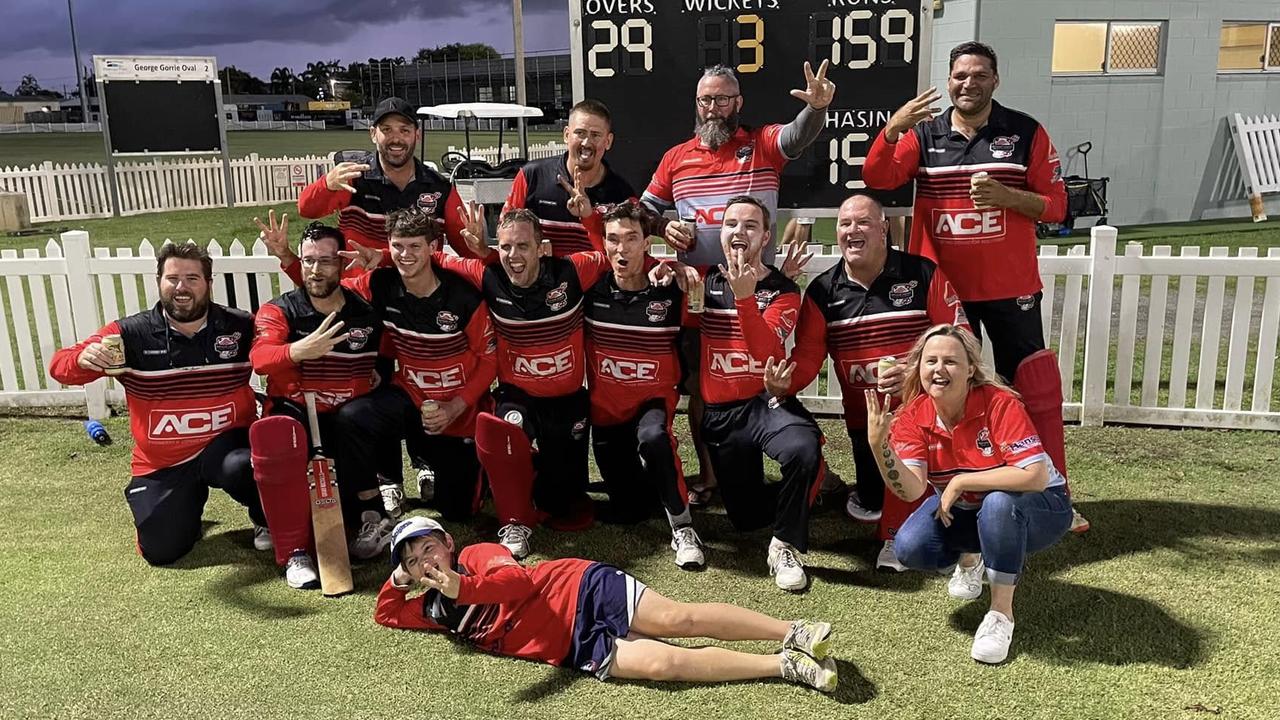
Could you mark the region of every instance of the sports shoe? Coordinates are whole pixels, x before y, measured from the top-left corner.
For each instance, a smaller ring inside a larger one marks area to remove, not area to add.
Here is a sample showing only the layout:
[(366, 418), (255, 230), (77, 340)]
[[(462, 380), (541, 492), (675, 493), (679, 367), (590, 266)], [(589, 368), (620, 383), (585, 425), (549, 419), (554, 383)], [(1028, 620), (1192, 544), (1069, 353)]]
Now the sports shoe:
[(775, 577), (775, 584), (781, 589), (788, 591), (801, 591), (808, 585), (808, 579), (804, 571), (800, 554), (794, 547), (776, 539), (771, 540), (767, 556), (769, 572)]
[(705, 559), (701, 541), (695, 530), (690, 526), (684, 526), (672, 531), (671, 549), (675, 552), (675, 564), (684, 569), (696, 569), (705, 566)]
[(376, 556), (389, 545), (395, 522), (389, 518), (373, 510), (364, 510), (361, 515), (361, 527), (356, 537), (350, 545), (349, 549), (352, 556), (360, 560), (366, 560)]
[(1074, 508), (1072, 510), (1072, 521), (1069, 529), (1071, 533), (1081, 534), (1087, 532), (1091, 526), (1090, 522)]
[(880, 510), (871, 510), (861, 505), (855, 491), (851, 491), (848, 495), (846, 502), (845, 509), (846, 514), (852, 519), (858, 522), (871, 524), (879, 522), (882, 514)]
[(834, 658), (826, 658), (819, 661), (798, 650), (785, 650), (780, 654), (781, 676), (788, 681), (807, 685), (823, 692), (831, 692), (836, 689), (838, 682), (837, 666)]
[(969, 568), (962, 567), (958, 562), (947, 585), (948, 593), (951, 597), (966, 600), (973, 600), (981, 596), (983, 584), (985, 580), (986, 570), (984, 562), (980, 559), (975, 565)]
[(434, 498), (435, 490), (435, 473), (433, 469), (429, 467), (423, 467), (418, 470), (417, 475), (417, 480), (420, 499), (424, 502), (429, 502)]
[(260, 525), (254, 524), (253, 529), (253, 545), (256, 550), (261, 551), (269, 551), (273, 549), (273, 541), (268, 527)]
[(378, 485), (384, 510), (389, 518), (395, 521), (400, 520), (404, 515), (406, 510), (404, 489), (401, 483), (388, 482)]
[(1003, 662), (1007, 657), (1012, 638), (1015, 623), (1002, 613), (992, 610), (987, 613), (975, 634), (971, 650), (971, 657), (980, 662), (991, 664), (997, 664)]
[(517, 560), (523, 559), (529, 555), (531, 551), (529, 540), (533, 530), (529, 527), (521, 524), (511, 523), (500, 528), (498, 532), (499, 543), (508, 549)]
[(801, 619), (793, 622), (783, 642), (783, 650), (797, 650), (805, 653), (815, 659), (823, 659), (829, 654), (831, 629), (830, 623), (810, 621)]
[(296, 552), (289, 557), (285, 567), (285, 579), (289, 587), (297, 589), (313, 589), (318, 588), (320, 584), (319, 577), (312, 558), (304, 552)]
[(884, 542), (883, 546), (878, 555), (876, 560), (875, 567), (878, 571), (882, 569), (897, 572), (902, 572), (908, 569), (898, 559), (894, 547), (894, 540), (891, 538)]

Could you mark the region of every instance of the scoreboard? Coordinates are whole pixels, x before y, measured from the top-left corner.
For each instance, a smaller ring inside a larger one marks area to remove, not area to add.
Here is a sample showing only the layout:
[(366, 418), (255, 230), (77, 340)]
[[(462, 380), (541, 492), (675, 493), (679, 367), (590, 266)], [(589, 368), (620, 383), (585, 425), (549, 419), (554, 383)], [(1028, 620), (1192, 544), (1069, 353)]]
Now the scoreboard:
[[(816, 141), (784, 170), (779, 206), (819, 211), (834, 208), (851, 193), (865, 188), (860, 172), (871, 143), (896, 109), (917, 95), (928, 82), (931, 52), (930, 27), (932, 0), (569, 0), (575, 101), (590, 97), (604, 102), (612, 113), (615, 142), (607, 157), (612, 168), (641, 190), (648, 182), (665, 150), (692, 137), (696, 119), (694, 97), (702, 69), (719, 63), (735, 69), (744, 101), (739, 122), (753, 126), (791, 121), (803, 105), (788, 92), (805, 87), (803, 64), (807, 59), (816, 71), (823, 60), (830, 62), (827, 77), (836, 84), (835, 99), (825, 111), (824, 129)], [(892, 192), (872, 192), (888, 207), (910, 207), (913, 190), (910, 185)]]

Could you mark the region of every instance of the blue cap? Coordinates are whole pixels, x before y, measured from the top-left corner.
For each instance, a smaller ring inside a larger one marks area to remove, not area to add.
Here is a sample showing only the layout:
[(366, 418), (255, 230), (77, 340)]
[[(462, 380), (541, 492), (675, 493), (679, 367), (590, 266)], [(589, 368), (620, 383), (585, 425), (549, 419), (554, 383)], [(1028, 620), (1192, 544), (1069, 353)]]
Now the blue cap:
[(401, 521), (393, 528), (391, 544), (391, 558), (393, 566), (401, 563), (401, 552), (407, 541), (413, 538), (425, 536), (433, 532), (439, 532), (443, 534), (445, 530), (441, 524), (433, 519), (420, 516), (416, 516)]

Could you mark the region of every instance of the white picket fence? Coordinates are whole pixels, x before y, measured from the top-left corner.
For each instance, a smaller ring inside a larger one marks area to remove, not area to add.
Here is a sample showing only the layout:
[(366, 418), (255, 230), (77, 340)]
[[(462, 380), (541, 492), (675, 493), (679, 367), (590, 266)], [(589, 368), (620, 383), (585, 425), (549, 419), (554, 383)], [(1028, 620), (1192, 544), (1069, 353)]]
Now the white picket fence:
[[(1198, 247), (1154, 247), (1149, 255), (1134, 243), (1117, 256), (1115, 228), (1094, 228), (1090, 248), (1079, 245), (1060, 255), (1057, 247), (1043, 247), (1039, 261), (1046, 294), (1042, 309), (1047, 343), (1058, 351), (1064, 394), (1064, 418), (1082, 424), (1123, 423), (1180, 427), (1238, 428), (1280, 431), (1276, 353), (1280, 318), (1280, 249), (1272, 248), (1261, 258), (1256, 248), (1244, 248), (1231, 257), (1226, 248), (1211, 248), (1203, 258)], [(53, 351), (90, 334), (109, 321), (156, 303), (154, 244), (144, 240), (138, 248), (91, 248), (87, 232), (74, 230), (38, 249), (0, 251), (0, 406), (86, 406), (91, 416), (102, 417), (108, 401), (120, 402), (123, 396), (113, 381), (101, 380), (85, 388), (61, 387), (46, 374)], [(236, 239), (226, 249), (212, 240), (208, 246), (215, 259), (214, 300), (249, 310), (292, 286), (259, 241), (248, 247)], [(829, 361), (825, 371), (800, 397), (815, 412), (838, 415), (842, 408), (836, 370)], [(809, 273), (820, 272), (840, 260), (834, 248), (815, 245)]]
[(231, 131), (295, 131), (326, 130), (326, 123), (322, 120), (311, 120), (263, 121), (256, 120), (250, 121), (231, 119), (226, 122), (226, 130)]
[(101, 132), (101, 124), (96, 122), (88, 123), (40, 123), (0, 124), (0, 134), (51, 133), (96, 133)]
[(1230, 122), (1237, 160), (1246, 188), (1246, 196), (1250, 199), (1254, 221), (1260, 222), (1266, 219), (1262, 198), (1263, 194), (1280, 193), (1280, 119), (1275, 116), (1246, 117), (1236, 112)]
[[(470, 157), (474, 160), (483, 160), (493, 165), (499, 163), (499, 154), (503, 160), (508, 160), (521, 157), (520, 147), (504, 143), (501, 148), (501, 153), (497, 146), (470, 149)], [(531, 143), (529, 149), (528, 159), (533, 160), (560, 155), (567, 150), (567, 145), (561, 142)], [(467, 155), (466, 149), (449, 145), (446, 152)]]

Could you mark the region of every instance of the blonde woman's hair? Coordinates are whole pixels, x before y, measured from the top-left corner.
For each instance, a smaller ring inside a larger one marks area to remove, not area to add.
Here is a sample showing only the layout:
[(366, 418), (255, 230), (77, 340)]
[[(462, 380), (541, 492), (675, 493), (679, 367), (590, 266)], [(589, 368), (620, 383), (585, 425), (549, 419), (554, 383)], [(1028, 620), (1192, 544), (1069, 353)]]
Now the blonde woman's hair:
[(953, 338), (961, 344), (970, 365), (974, 367), (974, 373), (969, 379), (969, 389), (986, 385), (998, 388), (1019, 397), (1017, 393), (1002, 381), (999, 377), (982, 359), (980, 343), (971, 331), (959, 326), (948, 324), (940, 324), (932, 327), (922, 334), (909, 353), (906, 362), (906, 372), (902, 392), (903, 405), (924, 393), (919, 374), (919, 369), (925, 345), (933, 337), (941, 336)]

